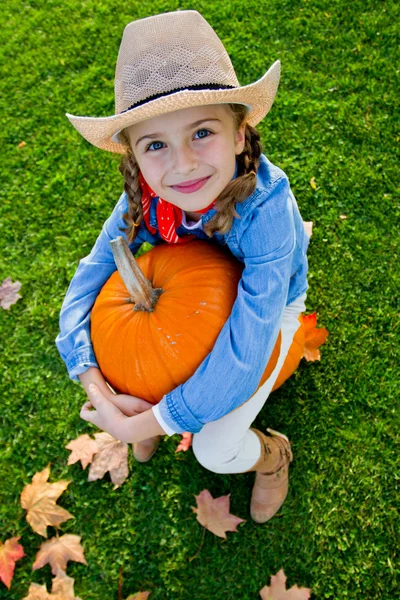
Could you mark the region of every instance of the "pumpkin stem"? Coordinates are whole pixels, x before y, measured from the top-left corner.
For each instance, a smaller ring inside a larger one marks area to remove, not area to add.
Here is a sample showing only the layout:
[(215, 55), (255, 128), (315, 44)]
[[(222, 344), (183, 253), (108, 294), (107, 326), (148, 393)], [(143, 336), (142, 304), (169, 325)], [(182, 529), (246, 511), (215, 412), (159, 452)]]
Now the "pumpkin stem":
[(135, 310), (152, 312), (159, 296), (163, 293), (161, 288), (153, 288), (152, 284), (143, 274), (130, 250), (126, 241), (122, 236), (118, 237), (110, 241), (111, 248), (118, 271), (130, 295), (127, 301), (135, 303)]

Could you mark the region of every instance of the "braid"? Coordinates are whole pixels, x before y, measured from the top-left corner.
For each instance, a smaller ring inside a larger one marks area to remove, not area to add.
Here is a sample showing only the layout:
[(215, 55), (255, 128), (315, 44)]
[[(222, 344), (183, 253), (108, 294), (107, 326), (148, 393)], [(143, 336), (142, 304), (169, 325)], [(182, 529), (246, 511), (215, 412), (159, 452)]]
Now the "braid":
[(128, 208), (127, 212), (123, 214), (123, 218), (127, 224), (127, 228), (120, 228), (120, 230), (126, 232), (128, 243), (133, 242), (136, 237), (140, 225), (143, 219), (143, 209), (141, 199), (142, 193), (139, 181), (139, 167), (137, 163), (130, 147), (129, 141), (123, 130), (120, 135), (125, 141), (128, 148), (127, 152), (122, 158), (119, 169), (124, 178), (124, 189), (128, 197)]
[[(256, 185), (256, 175), (260, 161), (260, 156), (262, 152), (262, 146), (259, 133), (254, 127), (246, 123), (245, 136), (245, 143), (243, 152), (237, 158), (237, 177), (226, 186), (217, 199), (215, 207), (217, 214), (212, 217), (204, 226), (205, 233), (210, 237), (216, 232), (223, 234), (227, 233), (232, 226), (234, 217), (240, 217), (235, 209), (235, 203), (244, 201), (254, 192)], [(236, 119), (236, 127), (238, 128), (245, 117), (246, 109), (241, 105), (229, 105)]]

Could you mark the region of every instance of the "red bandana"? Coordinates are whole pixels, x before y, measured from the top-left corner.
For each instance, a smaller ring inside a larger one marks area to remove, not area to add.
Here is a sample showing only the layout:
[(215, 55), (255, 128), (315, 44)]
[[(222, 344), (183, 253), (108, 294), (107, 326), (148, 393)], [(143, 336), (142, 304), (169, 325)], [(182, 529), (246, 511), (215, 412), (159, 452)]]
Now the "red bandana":
[[(156, 211), (158, 229), (161, 236), (167, 243), (186, 243), (194, 240), (196, 236), (188, 235), (182, 237), (178, 236), (176, 232), (182, 222), (183, 210), (167, 201), (159, 197), (159, 200)], [(147, 183), (140, 172), (139, 177), (140, 184), (142, 191), (142, 198), (143, 214), (146, 225), (149, 231), (155, 235), (157, 229), (150, 225), (150, 213), (151, 199), (158, 196)], [(204, 214), (211, 208), (214, 207), (216, 201), (213, 201), (208, 207), (194, 212)]]

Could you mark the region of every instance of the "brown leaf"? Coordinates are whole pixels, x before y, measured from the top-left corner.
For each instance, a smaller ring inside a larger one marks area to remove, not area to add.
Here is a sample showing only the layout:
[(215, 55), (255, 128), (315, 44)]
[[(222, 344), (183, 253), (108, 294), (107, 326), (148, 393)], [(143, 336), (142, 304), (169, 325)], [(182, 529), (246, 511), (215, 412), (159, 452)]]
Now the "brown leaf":
[(49, 600), (51, 597), (48, 593), (45, 585), (40, 585), (35, 583), (31, 583), (28, 592), (28, 596), (23, 597), (23, 600)]
[(4, 544), (0, 540), (0, 579), (5, 584), (8, 589), (10, 589), (14, 573), (15, 565), (16, 561), (25, 556), (23, 547), (18, 542), (20, 536), (7, 539)]
[(66, 573), (58, 567), (56, 576), (52, 581), (52, 593), (48, 593), (45, 586), (41, 586), (31, 582), (28, 595), (22, 600), (82, 600), (74, 595), (74, 579), (66, 575)]
[(88, 481), (94, 481), (103, 477), (106, 472), (110, 472), (110, 477), (115, 486), (114, 489), (118, 488), (125, 480), (128, 475), (128, 444), (117, 439), (105, 432), (94, 434), (98, 451), (94, 456), (88, 475)]
[(328, 332), (325, 327), (317, 328), (316, 325), (317, 321), (316, 312), (309, 315), (303, 315), (303, 325), (305, 329), (305, 336), (304, 353), (303, 355), (307, 361), (311, 361), (320, 360), (320, 355), (319, 346), (325, 343), (328, 336)]
[(17, 293), (21, 287), (21, 282), (17, 281), (13, 283), (10, 277), (9, 277), (4, 280), (0, 286), (0, 306), (4, 309), (9, 309), (11, 305), (16, 303), (18, 299), (22, 297), (21, 295)]
[(68, 459), (68, 465), (76, 463), (80, 460), (82, 468), (85, 469), (88, 464), (92, 462), (94, 454), (98, 452), (98, 447), (95, 441), (87, 434), (84, 434), (69, 442), (65, 447), (67, 449), (72, 450), (72, 451)]
[(193, 435), (191, 433), (187, 432), (183, 432), (182, 434), (182, 438), (175, 451), (175, 453), (182, 451), (187, 451), (192, 444), (192, 439)]
[(52, 592), (50, 595), (50, 600), (82, 600), (79, 598), (74, 596), (74, 579), (66, 575), (64, 571), (58, 568), (56, 577), (52, 581)]
[(126, 600), (147, 600), (147, 599), (151, 593), (152, 592), (143, 591), (145, 592), (138, 592), (134, 594), (129, 596)]
[(57, 526), (61, 523), (73, 517), (69, 512), (56, 504), (56, 500), (65, 490), (71, 481), (61, 480), (52, 484), (47, 482), (50, 472), (50, 464), (42, 472), (38, 472), (32, 477), (32, 484), (26, 485), (21, 494), (21, 506), (28, 511), (26, 517), (33, 530), (40, 535), (47, 538), (47, 533), (46, 529), (48, 525)]
[(58, 567), (65, 572), (68, 561), (72, 560), (87, 565), (84, 555), (84, 550), (80, 543), (81, 537), (77, 535), (69, 534), (65, 534), (58, 538), (54, 537), (47, 541), (42, 543), (36, 557), (32, 570), (36, 570), (50, 563), (52, 575), (56, 575)]
[(192, 507), (193, 512), (197, 513), (197, 519), (201, 525), (216, 535), (226, 539), (226, 531), (236, 532), (238, 523), (245, 522), (245, 520), (229, 513), (230, 495), (222, 496), (214, 500), (209, 491), (205, 489), (197, 496), (195, 496), (198, 508)]
[(259, 592), (262, 600), (307, 600), (310, 598), (311, 588), (300, 588), (296, 585), (287, 590), (285, 585), (287, 577), (286, 577), (282, 568), (276, 575), (271, 576), (270, 586), (264, 586)]

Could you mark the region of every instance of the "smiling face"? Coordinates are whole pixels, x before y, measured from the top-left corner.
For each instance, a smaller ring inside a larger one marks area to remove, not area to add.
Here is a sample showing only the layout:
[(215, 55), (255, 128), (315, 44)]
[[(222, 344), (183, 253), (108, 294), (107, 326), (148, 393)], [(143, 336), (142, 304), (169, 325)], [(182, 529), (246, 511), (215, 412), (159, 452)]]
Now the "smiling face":
[(213, 202), (230, 182), (235, 172), (236, 156), (243, 151), (245, 140), (245, 122), (236, 132), (234, 118), (228, 107), (224, 105), (209, 105), (183, 109), (146, 120), (125, 129), (130, 141), (132, 150), (144, 178), (158, 196), (188, 212), (201, 210)]

